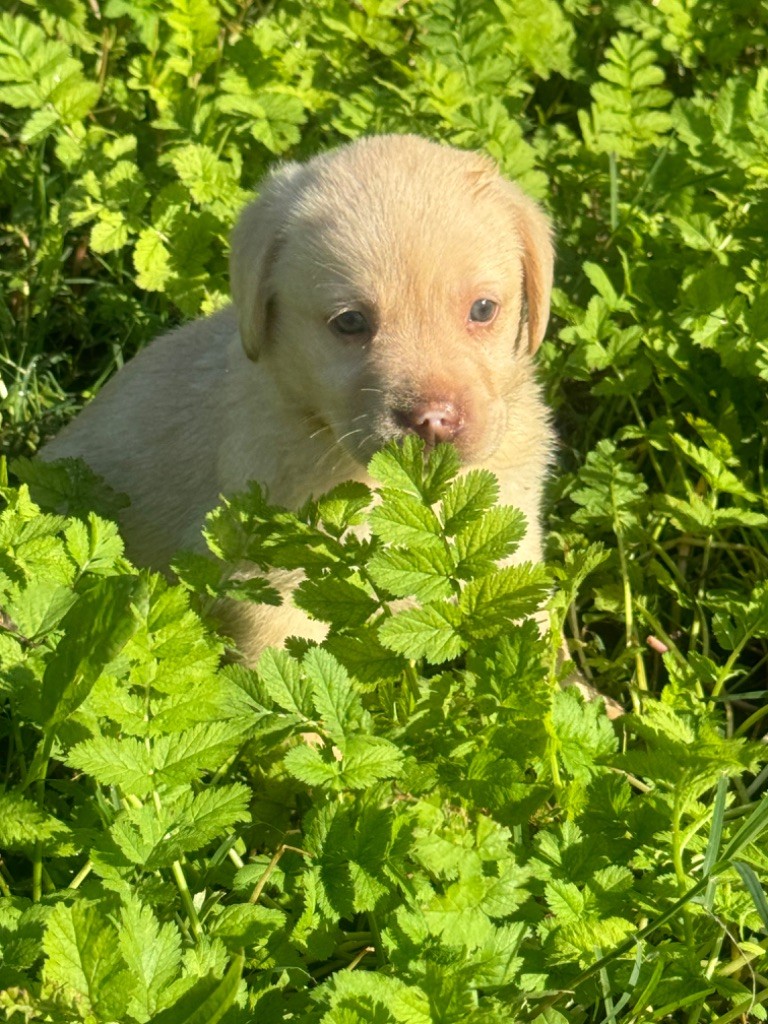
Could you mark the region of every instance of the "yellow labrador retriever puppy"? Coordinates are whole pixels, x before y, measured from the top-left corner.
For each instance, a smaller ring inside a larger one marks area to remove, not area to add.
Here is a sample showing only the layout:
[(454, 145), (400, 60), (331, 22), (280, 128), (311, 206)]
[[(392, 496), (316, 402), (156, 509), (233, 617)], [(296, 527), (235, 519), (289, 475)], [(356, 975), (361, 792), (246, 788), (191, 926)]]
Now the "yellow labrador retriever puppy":
[[(234, 229), (231, 260), (232, 307), (183, 327), (149, 345), (102, 389), (93, 402), (43, 450), (43, 458), (81, 457), (132, 501), (121, 522), (129, 553), (137, 562), (163, 568), (180, 547), (200, 547), (203, 518), (220, 497), (259, 480), (273, 502), (295, 508), (347, 478), (367, 481), (365, 465), (382, 443), (414, 431), (429, 443), (452, 441), (466, 467), (486, 467), (500, 478), (501, 500), (525, 511), (529, 529), (516, 559), (535, 560), (540, 556), (539, 502), (553, 443), (548, 417), (533, 375), (531, 357), (542, 340), (548, 320), (553, 261), (549, 222), (537, 205), (499, 174), (490, 159), (411, 136), (368, 137), (301, 164), (288, 164), (274, 173)], [(291, 634), (322, 636), (323, 630), (287, 602), (283, 607), (239, 606), (230, 629), (247, 659)]]

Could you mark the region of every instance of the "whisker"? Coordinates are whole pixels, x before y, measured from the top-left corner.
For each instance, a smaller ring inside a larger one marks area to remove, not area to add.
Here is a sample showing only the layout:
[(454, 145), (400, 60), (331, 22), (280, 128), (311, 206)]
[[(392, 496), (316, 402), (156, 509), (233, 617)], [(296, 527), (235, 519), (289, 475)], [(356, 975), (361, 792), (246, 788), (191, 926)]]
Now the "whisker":
[[(360, 428), (349, 431), (337, 438), (335, 436), (332, 442), (323, 454), (317, 459), (317, 467), (321, 466), (324, 462), (334, 450), (341, 450), (342, 454), (345, 454), (342, 446), (342, 442), (355, 434), (360, 432)], [(341, 460), (338, 460), (332, 468), (331, 473), (335, 472), (339, 465)]]
[(313, 440), (325, 431), (329, 431), (331, 429), (328, 424), (324, 424), (319, 427), (309, 435), (309, 439)]
[[(348, 452), (343, 447), (341, 443), (357, 434), (363, 433), (360, 427), (349, 431), (339, 437), (335, 446), (342, 456), (348, 456)], [(341, 458), (332, 466), (331, 473), (335, 474), (341, 464), (342, 459)]]

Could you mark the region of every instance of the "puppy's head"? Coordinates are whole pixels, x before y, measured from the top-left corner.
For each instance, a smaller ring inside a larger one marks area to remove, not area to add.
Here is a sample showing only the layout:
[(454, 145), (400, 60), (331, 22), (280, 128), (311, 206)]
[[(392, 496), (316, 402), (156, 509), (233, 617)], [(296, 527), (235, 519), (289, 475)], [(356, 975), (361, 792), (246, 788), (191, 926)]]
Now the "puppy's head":
[(466, 463), (485, 461), (498, 448), (515, 410), (515, 394), (529, 377), (529, 357), (541, 343), (548, 321), (553, 262), (549, 223), (537, 205), (499, 175), (490, 159), (432, 143), (414, 136), (380, 136), (361, 140), (302, 165), (290, 164), (270, 178), (259, 200), (246, 209), (233, 235), (231, 265), (232, 290), (246, 354), (267, 361), (276, 385), (306, 418), (331, 432), (332, 439), (362, 463), (387, 440), (414, 431), (430, 443), (453, 441)]

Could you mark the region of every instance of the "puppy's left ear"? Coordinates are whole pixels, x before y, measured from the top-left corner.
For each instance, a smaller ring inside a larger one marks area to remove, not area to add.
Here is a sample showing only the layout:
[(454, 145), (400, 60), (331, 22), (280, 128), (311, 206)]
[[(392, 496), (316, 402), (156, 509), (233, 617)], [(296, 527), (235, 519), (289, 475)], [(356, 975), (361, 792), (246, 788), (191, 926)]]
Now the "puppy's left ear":
[(231, 236), (230, 269), (230, 283), (233, 302), (237, 311), (242, 344), (249, 358), (256, 361), (267, 338), (269, 327), (269, 309), (273, 294), (271, 275), (279, 250), (290, 208), (297, 191), (297, 180), (303, 168), (298, 164), (287, 164), (271, 176), (262, 188), (259, 198), (243, 210)]
[(528, 349), (530, 354), (535, 353), (544, 338), (549, 318), (554, 266), (554, 252), (551, 223), (539, 205), (522, 192), (516, 184), (504, 183), (513, 193), (516, 228), (522, 247), (523, 285), (527, 312), (522, 313), (527, 323)]

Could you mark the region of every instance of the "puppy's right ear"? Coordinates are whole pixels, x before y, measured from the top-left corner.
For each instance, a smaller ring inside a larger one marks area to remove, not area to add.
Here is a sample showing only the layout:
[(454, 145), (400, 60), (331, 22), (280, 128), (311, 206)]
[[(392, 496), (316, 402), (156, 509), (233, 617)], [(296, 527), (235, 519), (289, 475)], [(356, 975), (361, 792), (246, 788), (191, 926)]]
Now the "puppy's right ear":
[(232, 233), (229, 267), (232, 298), (237, 311), (242, 344), (249, 358), (256, 361), (268, 332), (268, 311), (273, 295), (272, 272), (284, 233), (291, 203), (296, 193), (296, 179), (302, 169), (301, 165), (295, 163), (285, 165), (271, 175), (262, 189), (259, 198), (244, 209)]

